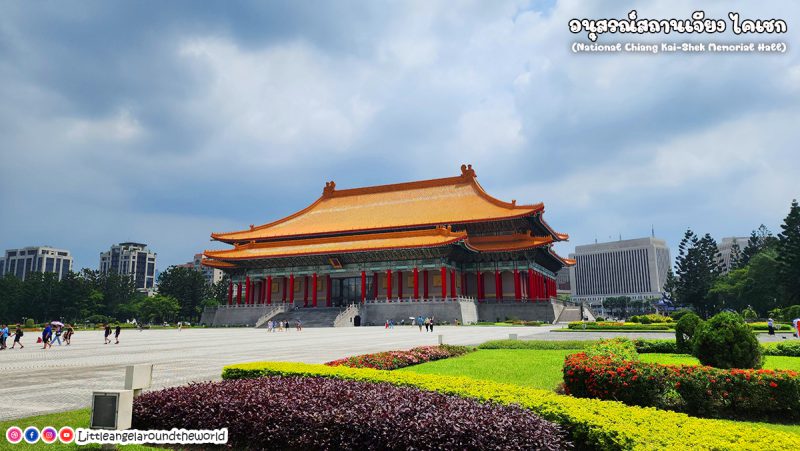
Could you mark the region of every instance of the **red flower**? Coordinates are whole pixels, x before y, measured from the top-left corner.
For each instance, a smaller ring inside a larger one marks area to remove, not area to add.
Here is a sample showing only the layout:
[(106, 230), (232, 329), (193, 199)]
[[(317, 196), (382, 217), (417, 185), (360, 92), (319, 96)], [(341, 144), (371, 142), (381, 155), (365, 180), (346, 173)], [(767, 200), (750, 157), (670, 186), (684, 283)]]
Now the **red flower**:
[(779, 387), (778, 386), (778, 384), (777, 384), (773, 381), (774, 382), (770, 382), (770, 386), (773, 388)]

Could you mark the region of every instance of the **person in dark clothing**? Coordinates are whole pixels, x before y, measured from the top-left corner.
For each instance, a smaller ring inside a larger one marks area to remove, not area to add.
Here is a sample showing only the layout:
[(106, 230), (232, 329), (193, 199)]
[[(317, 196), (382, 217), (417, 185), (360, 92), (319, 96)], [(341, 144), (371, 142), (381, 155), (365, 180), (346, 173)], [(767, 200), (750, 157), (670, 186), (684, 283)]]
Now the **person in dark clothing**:
[(12, 345), (12, 349), (15, 348), (16, 344), (19, 343), (20, 347), (20, 349), (24, 348), (23, 343), (22, 345), (21, 339), (24, 334), (24, 333), (20, 324), (16, 324), (16, 329), (14, 333), (14, 342)]
[(119, 336), (121, 332), (121, 328), (119, 324), (118, 323), (115, 329), (115, 344), (119, 344)]
[(111, 342), (110, 337), (111, 333), (112, 333), (110, 324), (106, 324), (104, 328), (104, 338), (105, 336), (104, 344), (108, 344)]
[(45, 326), (44, 330), (42, 332), (43, 349), (47, 349), (48, 347), (52, 347), (52, 346), (50, 342), (52, 335), (52, 329), (49, 323), (46, 323)]

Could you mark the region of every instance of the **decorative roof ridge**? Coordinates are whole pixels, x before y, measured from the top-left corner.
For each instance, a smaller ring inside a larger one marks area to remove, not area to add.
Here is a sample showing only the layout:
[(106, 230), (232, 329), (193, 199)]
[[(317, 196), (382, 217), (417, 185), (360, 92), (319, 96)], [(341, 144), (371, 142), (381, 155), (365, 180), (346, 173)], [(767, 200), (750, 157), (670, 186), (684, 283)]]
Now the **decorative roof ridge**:
[[(461, 240), (465, 239), (467, 235), (466, 231), (458, 232), (453, 232), (450, 227), (436, 227), (434, 228), (408, 231), (392, 232), (352, 235), (344, 235), (329, 237), (308, 238), (295, 240), (287, 240), (260, 242), (252, 241), (242, 244), (234, 244), (234, 250), (249, 249), (262, 249), (292, 245), (300, 246), (304, 245), (326, 243), (361, 241), (366, 241), (375, 239), (398, 238), (405, 238), (436, 235)], [(231, 249), (225, 250), (205, 250), (203, 254), (212, 258), (217, 253), (230, 251)]]
[(546, 229), (552, 233), (555, 238), (559, 241), (566, 241), (569, 239), (569, 235), (565, 233), (561, 233), (557, 232), (545, 221), (543, 217), (544, 209), (542, 209), (540, 214), (539, 219), (541, 223)]
[(548, 246), (548, 253), (560, 261), (566, 266), (573, 266), (578, 262), (574, 259), (571, 259), (563, 257), (557, 254), (552, 248), (552, 246)]
[(468, 236), (468, 240), (476, 243), (489, 242), (503, 242), (527, 239), (544, 239), (548, 238), (553, 239), (552, 235), (540, 236), (534, 236), (530, 230), (526, 232), (509, 234), (494, 235)]

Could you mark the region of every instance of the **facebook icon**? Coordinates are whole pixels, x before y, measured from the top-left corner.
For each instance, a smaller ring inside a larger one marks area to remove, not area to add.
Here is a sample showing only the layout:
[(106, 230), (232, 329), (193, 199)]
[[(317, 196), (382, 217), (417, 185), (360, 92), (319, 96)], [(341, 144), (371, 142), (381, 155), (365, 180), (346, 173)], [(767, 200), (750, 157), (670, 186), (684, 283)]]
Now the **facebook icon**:
[(40, 435), (39, 429), (33, 426), (29, 426), (31, 427), (26, 428), (24, 432), (24, 438), (27, 443), (32, 444), (36, 443), (39, 439)]

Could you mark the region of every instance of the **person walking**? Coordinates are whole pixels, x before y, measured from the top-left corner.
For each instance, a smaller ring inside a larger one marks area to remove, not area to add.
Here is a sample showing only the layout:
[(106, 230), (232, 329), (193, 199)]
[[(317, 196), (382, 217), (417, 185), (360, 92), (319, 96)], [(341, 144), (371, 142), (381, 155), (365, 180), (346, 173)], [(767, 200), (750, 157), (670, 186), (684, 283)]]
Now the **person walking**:
[(71, 343), (71, 339), (74, 333), (74, 329), (72, 325), (68, 323), (65, 327), (64, 340), (65, 343), (68, 347)]
[(51, 343), (50, 342), (52, 335), (52, 329), (50, 323), (46, 323), (44, 330), (43, 328), (41, 339), (42, 339), (43, 347), (42, 349), (47, 349), (48, 347), (52, 347)]
[(795, 330), (796, 331), (792, 334), (796, 337), (800, 338), (800, 333), (798, 333), (798, 323), (800, 323), (800, 318), (795, 318), (792, 322), (793, 327)]
[(118, 324), (117, 323), (115, 330), (115, 344), (119, 344), (119, 338), (121, 331), (121, 326)]
[(57, 325), (55, 330), (53, 334), (53, 337), (51, 341), (51, 345), (57, 341), (60, 347), (62, 344), (61, 340), (62, 330), (62, 326), (58, 325)]
[(422, 316), (421, 315), (416, 318), (416, 322), (419, 328), (419, 331), (422, 332), (423, 324), (424, 326), (424, 320)]
[(0, 350), (5, 350), (7, 347), (7, 339), (9, 334), (7, 325), (4, 325), (0, 326)]
[(775, 335), (774, 323), (772, 318), (769, 318), (767, 323), (768, 327), (768, 334), (771, 335)]
[(111, 341), (110, 336), (112, 332), (111, 330), (111, 326), (110, 325), (106, 323), (104, 326), (104, 344), (109, 344)]
[(14, 333), (14, 342), (12, 345), (12, 349), (14, 349), (18, 342), (20, 346), (20, 349), (24, 348), (23, 343), (22, 345), (21, 339), (24, 334), (24, 332), (20, 324), (16, 324), (16, 329)]
[(432, 332), (434, 331), (434, 328), (435, 322), (433, 317), (430, 318), (429, 331)]

